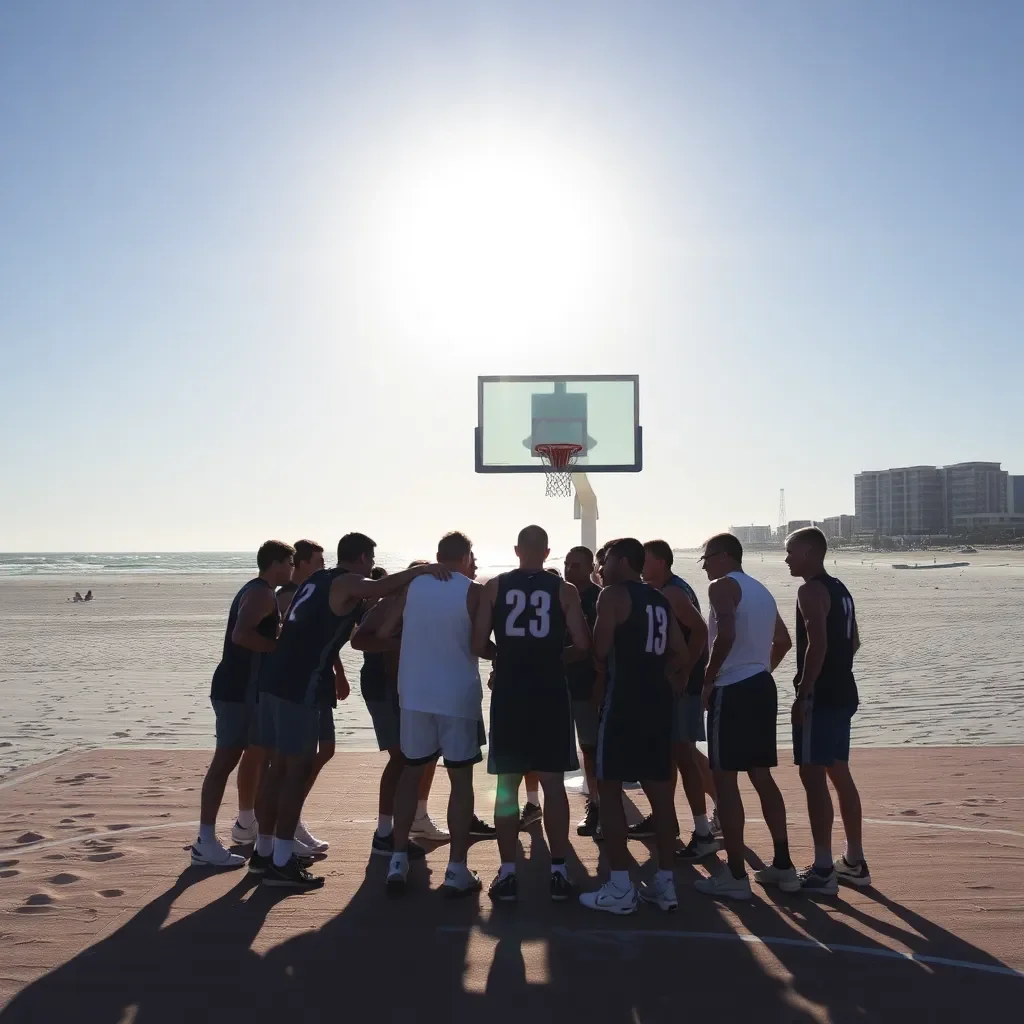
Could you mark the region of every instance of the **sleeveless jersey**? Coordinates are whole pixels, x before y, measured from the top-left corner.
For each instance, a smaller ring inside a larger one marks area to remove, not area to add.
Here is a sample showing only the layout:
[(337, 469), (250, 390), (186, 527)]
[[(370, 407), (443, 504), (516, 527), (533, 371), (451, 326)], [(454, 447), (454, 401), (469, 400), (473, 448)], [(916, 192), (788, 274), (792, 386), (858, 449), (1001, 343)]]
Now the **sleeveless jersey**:
[(290, 604), (275, 651), (266, 659), (260, 677), (260, 688), (281, 698), (308, 706), (329, 704), (336, 705), (332, 664), (341, 648), (347, 642), (363, 613), (363, 602), (358, 602), (346, 615), (338, 616), (331, 609), (329, 600), (331, 584), (348, 570), (337, 568), (316, 571), (299, 587)]
[[(826, 587), (831, 602), (826, 619), (826, 652), (821, 671), (815, 683), (813, 702), (815, 706), (841, 708), (853, 711), (857, 708), (859, 700), (853, 669), (853, 639), (856, 635), (856, 614), (852, 596), (841, 581), (824, 572), (813, 579)], [(797, 672), (794, 682), (799, 684), (808, 645), (806, 626), (798, 605), (796, 620), (796, 646)]]
[[(697, 661), (692, 667), (687, 682), (686, 693), (700, 695), (703, 686), (704, 674), (708, 661), (708, 646), (706, 645)], [(701, 609), (698, 597), (688, 583), (676, 574), (672, 574), (666, 586), (675, 586), (683, 590), (689, 601), (700, 614)], [(689, 644), (691, 630), (680, 622), (680, 627), (685, 639)]]
[[(588, 654), (587, 660), (565, 664), (565, 670), (571, 698), (575, 700), (589, 700), (592, 694), (596, 674), (592, 660)], [(584, 617), (592, 634), (596, 619), (597, 603), (601, 588), (591, 583), (580, 594), (581, 605)], [(565, 646), (571, 646), (572, 641), (567, 631), (565, 641)]]
[(562, 659), (566, 634), (566, 621), (560, 601), (561, 579), (543, 570), (531, 571), (517, 569), (500, 575), (494, 609), (495, 669), (495, 686), (502, 680), (525, 676), (565, 681), (565, 671)]
[[(267, 655), (261, 652), (256, 652), (235, 643), (231, 637), (237, 621), (240, 605), (244, 596), (257, 587), (268, 587), (273, 594), (273, 588), (262, 578), (257, 577), (249, 581), (238, 591), (230, 607), (221, 660), (214, 673), (211, 686), (211, 699), (255, 703), (258, 694), (257, 681), (261, 666)], [(276, 640), (280, 623), (280, 615), (275, 601), (274, 611), (263, 618), (257, 626), (257, 633), (270, 640)]]
[(631, 604), (630, 615), (616, 629), (608, 663), (608, 677), (604, 713), (619, 711), (626, 708), (641, 714), (671, 714), (672, 691), (666, 675), (669, 626), (672, 614), (671, 606), (658, 590), (640, 581), (629, 580), (621, 584), (628, 592)]
[[(741, 571), (733, 571), (727, 577), (735, 580), (742, 595), (735, 616), (735, 639), (714, 683), (715, 687), (728, 686), (763, 673), (769, 673), (772, 648), (778, 612), (776, 602), (768, 590), (759, 582)], [(717, 617), (712, 606), (708, 619), (710, 651), (718, 631)]]

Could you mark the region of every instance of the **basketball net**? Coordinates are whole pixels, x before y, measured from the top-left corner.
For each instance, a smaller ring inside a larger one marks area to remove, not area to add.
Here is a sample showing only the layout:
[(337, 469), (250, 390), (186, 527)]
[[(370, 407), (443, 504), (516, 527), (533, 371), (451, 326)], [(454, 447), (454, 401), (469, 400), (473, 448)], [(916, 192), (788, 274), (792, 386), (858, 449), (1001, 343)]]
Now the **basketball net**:
[(569, 497), (572, 493), (571, 473), (577, 459), (584, 449), (581, 445), (566, 443), (535, 445), (534, 451), (544, 462), (546, 477), (545, 496), (550, 497)]

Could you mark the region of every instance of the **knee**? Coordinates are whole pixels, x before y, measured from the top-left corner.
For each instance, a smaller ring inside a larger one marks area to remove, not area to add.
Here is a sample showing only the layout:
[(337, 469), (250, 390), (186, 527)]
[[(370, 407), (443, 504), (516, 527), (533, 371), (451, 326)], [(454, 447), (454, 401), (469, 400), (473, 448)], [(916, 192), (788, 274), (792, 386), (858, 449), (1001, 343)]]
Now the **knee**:
[(809, 790), (819, 791), (825, 783), (826, 774), (825, 769), (817, 765), (806, 764), (799, 766), (799, 775), (805, 789)]

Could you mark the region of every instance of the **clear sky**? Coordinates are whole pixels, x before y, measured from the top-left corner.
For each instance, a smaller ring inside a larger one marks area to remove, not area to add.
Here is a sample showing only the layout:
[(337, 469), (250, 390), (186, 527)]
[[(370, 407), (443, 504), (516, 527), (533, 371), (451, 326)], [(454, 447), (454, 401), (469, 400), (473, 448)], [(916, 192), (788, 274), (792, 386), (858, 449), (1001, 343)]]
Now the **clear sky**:
[(603, 537), (631, 533), (687, 545), (730, 523), (775, 522), (781, 486), (791, 519), (853, 512), (853, 473), (868, 468), (985, 458), (1024, 473), (1024, 5), (1016, 0), (803, 0), (687, 2), (281, 2), (12, 0), (0, 6), (0, 550), (246, 549), (273, 535), (322, 539), (361, 529), (392, 550), (429, 551), (441, 531), (461, 527), (488, 549), (500, 549), (530, 519), (548, 526), (556, 551), (578, 538), (569, 503), (544, 500), (541, 478), (472, 473), (478, 373), (640, 373), (646, 468), (641, 475), (595, 477)]

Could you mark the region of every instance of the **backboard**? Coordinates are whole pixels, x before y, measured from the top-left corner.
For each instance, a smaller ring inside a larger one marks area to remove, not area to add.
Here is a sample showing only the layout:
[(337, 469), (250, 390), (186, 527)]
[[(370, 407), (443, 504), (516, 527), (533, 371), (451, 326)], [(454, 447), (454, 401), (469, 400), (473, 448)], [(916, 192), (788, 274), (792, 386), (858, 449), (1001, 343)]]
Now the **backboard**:
[(479, 473), (543, 473), (546, 467), (535, 451), (536, 444), (571, 443), (584, 447), (575, 465), (576, 473), (639, 472), (642, 468), (642, 433), (639, 424), (639, 378), (635, 375), (583, 375), (575, 376), (486, 376), (478, 378), (478, 425), (476, 429), (475, 470)]

